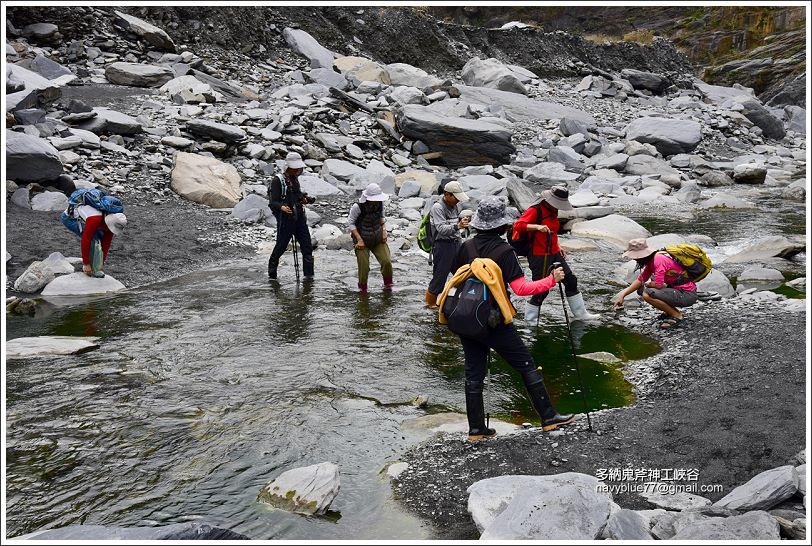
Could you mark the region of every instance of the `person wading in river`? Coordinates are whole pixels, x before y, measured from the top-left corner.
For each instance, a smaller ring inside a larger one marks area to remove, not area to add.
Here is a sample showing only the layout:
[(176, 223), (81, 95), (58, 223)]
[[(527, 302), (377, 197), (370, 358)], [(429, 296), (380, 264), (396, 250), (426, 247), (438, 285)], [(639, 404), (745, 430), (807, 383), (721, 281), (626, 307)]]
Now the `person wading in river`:
[(393, 283), (393, 271), (390, 252), (387, 242), (387, 233), (382, 203), (388, 199), (388, 194), (383, 193), (379, 185), (371, 182), (362, 193), (358, 202), (351, 206), (348, 217), (348, 227), (352, 235), (357, 262), (358, 272), (358, 283), (359, 293), (365, 296), (368, 292), (368, 277), (370, 269), (370, 251), (374, 255), (381, 267), (385, 290), (391, 290)]
[(437, 309), (437, 297), (442, 291), (449, 274), (453, 272), (451, 264), (461, 243), (461, 231), (467, 229), (471, 217), (460, 218), (461, 204), (470, 200), (458, 181), (451, 181), (444, 186), (443, 197), (433, 205), (430, 211), (430, 222), (434, 237), (432, 249), (432, 256), (433, 264), (432, 277), (425, 295), (426, 305), (431, 309)]
[(665, 252), (658, 252), (648, 247), (646, 239), (632, 239), (628, 243), (627, 251), (622, 255), (637, 261), (637, 269), (642, 269), (640, 275), (627, 288), (620, 292), (614, 303), (616, 307), (622, 307), (625, 297), (636, 291), (642, 295), (643, 300), (663, 312), (656, 318), (661, 321), (660, 328), (667, 329), (676, 327), (683, 323), (686, 317), (677, 308), (691, 306), (698, 301), (696, 284), (684, 278), (685, 269)]
[[(537, 367), (531, 354), (519, 335), (513, 322), (506, 324), (502, 320), (496, 327), (488, 329), (487, 335), (475, 338), (460, 336), (465, 356), (465, 390), (466, 410), (469, 426), (469, 440), (474, 441), (496, 435), (496, 430), (486, 427), (483, 394), (489, 352), (492, 348), (510, 365), (520, 373), (527, 389), (533, 407), (540, 417), (543, 430), (549, 431), (574, 421), (575, 416), (571, 414), (561, 415), (555, 409), (545, 386), (541, 366)], [(564, 270), (560, 267), (541, 280), (527, 281), (516, 254), (503, 237), (512, 219), (506, 213), (506, 204), (502, 197), (489, 196), (482, 199), (470, 223), (471, 228), (477, 229), (477, 234), (460, 247), (452, 265), (455, 271), (461, 266), (469, 264), (477, 257), (492, 259), (501, 269), (501, 289), (504, 293), (494, 297), (510, 300), (505, 287), (509, 286), (516, 295), (529, 296), (549, 290), (565, 277)]]
[(276, 280), (279, 261), (293, 237), (298, 241), (302, 255), (304, 281), (312, 281), (314, 277), (314, 259), (312, 253), (312, 243), (306, 219), (304, 205), (313, 203), (315, 199), (302, 191), (298, 180), (305, 166), (300, 154), (291, 151), (285, 158), (286, 168), (284, 173), (274, 176), (270, 185), (269, 200), (269, 205), (277, 221), (277, 238), (268, 263), (268, 275), (270, 280)]

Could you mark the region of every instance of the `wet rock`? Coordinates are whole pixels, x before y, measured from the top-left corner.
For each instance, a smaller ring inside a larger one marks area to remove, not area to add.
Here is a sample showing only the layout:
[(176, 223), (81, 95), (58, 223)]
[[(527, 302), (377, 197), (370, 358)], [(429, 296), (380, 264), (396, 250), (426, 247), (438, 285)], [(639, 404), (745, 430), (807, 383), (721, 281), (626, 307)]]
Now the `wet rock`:
[(613, 214), (605, 217), (576, 223), (572, 229), (571, 234), (575, 236), (608, 240), (624, 251), (629, 240), (637, 238), (644, 238), (648, 237), (652, 234), (642, 226), (633, 220), (624, 216), (617, 214)]
[(426, 107), (415, 105), (407, 105), (399, 110), (397, 116), (398, 127), (405, 137), (422, 140), (433, 152), (439, 152), (444, 163), (450, 167), (487, 164), (503, 164), (510, 162), (510, 155), (515, 153), (515, 147), (510, 143), (512, 132), (502, 127), (481, 121), (444, 116), (433, 112)]
[(171, 68), (146, 64), (142, 64), (122, 62), (116, 62), (110, 64), (105, 67), (105, 76), (111, 83), (121, 85), (137, 87), (159, 87), (176, 77)]
[(601, 351), (601, 352), (584, 353), (577, 355), (580, 358), (591, 360), (598, 362), (605, 363), (619, 363), (623, 361), (613, 354), (608, 352)]
[(506, 66), (500, 61), (494, 58), (481, 59), (478, 57), (473, 57), (463, 66), (461, 76), (466, 85), (477, 87), (486, 87), (514, 93), (527, 95), (527, 90), (520, 80), (511, 69)]
[(34, 195), (31, 199), (31, 209), (38, 211), (63, 211), (67, 206), (68, 201), (67, 197), (64, 193), (60, 192), (45, 191)]
[(37, 137), (14, 131), (6, 130), (6, 151), (5, 155), (6, 169), (6, 178), (22, 182), (45, 182), (55, 180), (63, 171), (63, 167), (56, 149), (46, 141)]
[(68, 297), (103, 294), (120, 291), (126, 289), (123, 284), (108, 274), (103, 278), (96, 278), (90, 277), (81, 272), (57, 277), (46, 285), (40, 294), (43, 296), (63, 296)]
[(725, 518), (711, 518), (686, 525), (673, 536), (673, 540), (780, 540), (778, 522), (765, 511), (754, 511), (742, 515)]
[(173, 41), (165, 31), (141, 19), (124, 13), (120, 11), (114, 11), (114, 13), (125, 26), (127, 29), (143, 39), (150, 44), (160, 50), (173, 52), (177, 50)]
[(666, 78), (660, 75), (649, 72), (626, 68), (621, 71), (621, 77), (629, 81), (629, 82), (634, 89), (646, 89), (658, 95), (663, 94), (672, 83)]
[[(98, 337), (43, 336), (37, 337), (26, 337), (13, 339), (6, 342), (6, 355), (8, 359), (56, 355), (67, 355), (84, 353), (99, 348)], [(34, 538), (31, 534), (21, 538)]]
[(701, 190), (695, 182), (684, 182), (678, 191), (673, 194), (676, 198), (685, 203), (697, 203), (701, 198)]
[(171, 174), (170, 188), (184, 198), (214, 208), (227, 208), (234, 207), (240, 199), (240, 191), (241, 178), (235, 167), (212, 158), (184, 152), (177, 152)]
[(733, 179), (736, 183), (747, 184), (764, 184), (767, 174), (767, 168), (763, 164), (757, 163), (746, 163), (744, 164), (735, 165), (733, 172)]
[(690, 152), (694, 150), (702, 139), (701, 125), (697, 121), (671, 119), (656, 117), (647, 117), (634, 120), (626, 128), (626, 139), (654, 145), (660, 153), (664, 156)]
[(782, 236), (771, 236), (758, 240), (753, 244), (736, 254), (728, 257), (723, 260), (724, 263), (743, 263), (764, 261), (774, 257), (785, 258), (790, 258), (796, 254), (805, 250), (805, 246), (793, 242)]
[(699, 204), (699, 208), (705, 209), (716, 208), (739, 209), (757, 208), (755, 204), (735, 196), (725, 193), (717, 193), (717, 194)]
[(797, 490), (797, 472), (793, 466), (787, 465), (760, 473), (744, 484), (736, 488), (720, 500), (714, 503), (714, 506), (742, 511), (757, 510), (766, 510), (791, 497)]
[(340, 490), (340, 482), (338, 466), (332, 463), (325, 462), (319, 464), (290, 470), (285, 472), (262, 488), (258, 496), (257, 500), (281, 509), (309, 515), (322, 515), (326, 513), (330, 505)]

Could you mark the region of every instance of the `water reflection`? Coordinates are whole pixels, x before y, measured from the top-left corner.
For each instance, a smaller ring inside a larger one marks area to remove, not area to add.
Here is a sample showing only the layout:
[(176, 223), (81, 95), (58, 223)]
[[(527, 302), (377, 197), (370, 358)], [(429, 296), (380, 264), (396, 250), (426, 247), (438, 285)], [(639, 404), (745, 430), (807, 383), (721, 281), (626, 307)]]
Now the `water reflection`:
[(293, 287), (289, 284), (284, 285), (273, 280), (270, 284), (271, 289), (270, 293), (275, 301), (269, 306), (268, 317), (268, 330), (271, 340), (277, 340), (282, 343), (292, 344), (305, 342), (310, 337), (312, 324), (311, 307), (314, 302), (314, 282), (296, 283)]

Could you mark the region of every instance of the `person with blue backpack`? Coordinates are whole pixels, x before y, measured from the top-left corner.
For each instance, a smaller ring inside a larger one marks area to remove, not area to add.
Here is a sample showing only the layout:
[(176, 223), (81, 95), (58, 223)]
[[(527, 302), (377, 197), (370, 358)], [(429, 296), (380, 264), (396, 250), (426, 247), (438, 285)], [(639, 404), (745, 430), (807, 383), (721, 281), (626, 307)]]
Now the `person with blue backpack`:
[[(564, 278), (564, 270), (560, 267), (553, 269), (549, 275), (539, 280), (528, 281), (512, 247), (503, 237), (513, 220), (508, 214), (505, 199), (497, 196), (483, 197), (469, 225), (478, 232), (461, 246), (453, 262), (456, 273), (440, 296), (440, 323), (446, 323), (460, 338), (465, 356), (465, 398), (470, 442), (496, 435), (496, 430), (486, 427), (483, 394), (489, 353), (492, 348), (511, 366), (521, 374), (533, 407), (540, 417), (543, 430), (548, 431), (575, 421), (572, 414), (559, 414), (553, 405), (545, 385), (542, 372), (519, 335), (513, 321), (516, 309), (511, 305), (507, 286), (517, 296), (530, 296), (548, 291)], [(491, 305), (499, 320), (491, 321), (489, 316), (487, 327), (471, 330), (475, 317), (461, 317), (458, 328), (454, 328), (454, 311), (444, 305), (456, 283), (470, 265), (472, 271), (484, 271), (482, 283), (489, 289), (486, 293), (499, 306)]]
[[(123, 204), (118, 198), (108, 195), (98, 188), (83, 188), (75, 191), (69, 196), (68, 207), (61, 215), (61, 220), (66, 227), (81, 237), (81, 251), (84, 273), (95, 278), (104, 278), (105, 274), (103, 269), (114, 236), (121, 235), (127, 224), (127, 219), (123, 211)], [(100, 251), (93, 249), (100, 247)]]

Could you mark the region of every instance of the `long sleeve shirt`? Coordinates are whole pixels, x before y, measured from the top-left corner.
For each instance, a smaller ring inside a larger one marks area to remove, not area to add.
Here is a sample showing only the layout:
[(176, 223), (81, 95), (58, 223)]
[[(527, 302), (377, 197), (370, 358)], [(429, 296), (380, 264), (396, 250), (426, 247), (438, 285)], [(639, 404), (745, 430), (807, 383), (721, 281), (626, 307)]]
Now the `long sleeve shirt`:
[(657, 252), (644, 268), (638, 277), (639, 282), (644, 283), (653, 277), (654, 284), (663, 285), (681, 290), (692, 291), (696, 291), (697, 288), (695, 283), (691, 281), (682, 284), (678, 284), (681, 280), (680, 275), (686, 271), (674, 260), (666, 254), (662, 254)]
[(434, 240), (461, 241), (461, 235), (457, 225), (459, 222), (459, 215), (462, 210), (460, 203), (453, 207), (449, 207), (444, 199), (441, 199), (433, 205), (430, 211), (430, 221), (434, 235)]
[(535, 231), (528, 232), (532, 242), (530, 251), (532, 256), (547, 256), (561, 253), (558, 241), (558, 234), (561, 230), (561, 225), (557, 213), (549, 208), (544, 201), (539, 204), (528, 208), (513, 225), (514, 236), (526, 232), (528, 224), (534, 224), (545, 225), (550, 229), (550, 233)]

